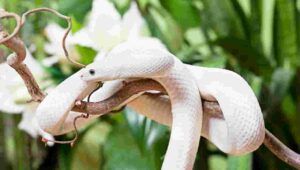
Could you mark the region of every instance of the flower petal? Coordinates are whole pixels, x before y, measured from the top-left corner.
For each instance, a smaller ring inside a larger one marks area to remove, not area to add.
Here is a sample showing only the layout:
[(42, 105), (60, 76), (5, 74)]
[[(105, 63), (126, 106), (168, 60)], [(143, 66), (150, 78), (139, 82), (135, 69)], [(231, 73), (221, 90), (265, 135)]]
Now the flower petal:
[(82, 29), (75, 33), (73, 37), (72, 38), (72, 42), (75, 44), (81, 45), (81, 46), (93, 48), (94, 50), (98, 50), (98, 48), (96, 44), (91, 38), (90, 35), (89, 30), (86, 28), (82, 28)]
[[(25, 106), (16, 104), (16, 101), (20, 101), (20, 100), (24, 101), (30, 99), (30, 97), (28, 93), (25, 85), (22, 79), (13, 68), (11, 68), (8, 64), (4, 63), (0, 64), (0, 99), (1, 101), (0, 106), (0, 110), (7, 113), (19, 113), (23, 111)], [(24, 62), (28, 67), (30, 69), (34, 76), (37, 80), (41, 80), (41, 79), (45, 74), (43, 70), (39, 64), (32, 56), (28, 50), (26, 50), (26, 57)]]
[(137, 38), (141, 36), (142, 29), (144, 22), (143, 18), (140, 13), (138, 9), (137, 4), (134, 2), (132, 2), (130, 8), (125, 14), (122, 21), (122, 26), (124, 30), (124, 33), (122, 34), (126, 34), (128, 37), (126, 38), (130, 39)]
[(16, 104), (15, 103), (13, 99), (11, 94), (10, 96), (10, 92), (6, 89), (0, 88), (0, 111), (2, 112), (14, 114), (19, 113), (20, 113), (23, 111), (24, 107)]

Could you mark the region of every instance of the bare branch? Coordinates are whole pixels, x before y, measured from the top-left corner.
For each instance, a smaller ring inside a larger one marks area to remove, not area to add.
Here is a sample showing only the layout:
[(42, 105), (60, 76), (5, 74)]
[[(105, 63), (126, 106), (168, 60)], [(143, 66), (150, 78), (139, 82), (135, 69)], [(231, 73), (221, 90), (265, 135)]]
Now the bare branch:
[[(156, 81), (147, 79), (142, 79), (144, 80), (139, 80), (131, 82), (125, 85), (122, 89), (117, 92), (111, 97), (103, 101), (97, 102), (76, 102), (76, 106), (74, 110), (88, 113), (89, 114), (100, 115), (107, 114), (115, 108), (121, 105), (125, 102), (132, 96), (136, 95), (136, 94), (151, 90), (162, 91), (160, 92), (165, 93), (165, 89)], [(273, 135), (266, 129), (266, 132), (264, 141), (264, 145), (273, 153), (280, 159), (290, 165), (300, 170), (300, 155), (290, 149), (281, 142)], [(203, 112), (206, 114), (212, 114), (217, 117), (223, 117), (221, 109), (217, 102), (213, 102), (202, 99), (203, 107)]]
[[(17, 65), (23, 62), (26, 56), (26, 50), (23, 42), (19, 37), (15, 36), (3, 42), (4, 45), (15, 53), (14, 55), (10, 55), (10, 57), (8, 57), (9, 63), (10, 61), (9, 65)], [(7, 32), (3, 30), (4, 31), (0, 31), (0, 39), (6, 39), (4, 38), (8, 36), (8, 34)]]
[(63, 36), (62, 41), (62, 47), (64, 51), (66, 58), (72, 63), (80, 67), (84, 67), (85, 65), (82, 64), (76, 61), (75, 61), (71, 58), (70, 57), (66, 47), (66, 39), (71, 30), (72, 26), (72, 24), (71, 17), (70, 17), (63, 15), (55, 10), (51, 9), (52, 8), (48, 8), (42, 7), (44, 8), (36, 8), (28, 11), (23, 14), (21, 20), (21, 26), (23, 26), (26, 20), (26, 17), (31, 14), (33, 13), (40, 12), (49, 12), (54, 14), (60, 18), (61, 18), (67, 21), (68, 25), (68, 26)]
[[(4, 36), (2, 35), (0, 35), (1, 39), (0, 40), (0, 44), (2, 44), (2, 43), (7, 41), (13, 37), (15, 37), (19, 32), (21, 28), (20, 23), (21, 23), (21, 19), (17, 14), (8, 12), (3, 9), (0, 9), (0, 19), (5, 18), (14, 18), (16, 21), (17, 26), (15, 28), (13, 32), (9, 35), (8, 34)], [(3, 30), (1, 23), (0, 25), (0, 32), (2, 32), (2, 28)]]
[[(140, 79), (142, 80), (138, 80), (126, 83), (125, 86), (113, 95), (107, 99), (99, 102), (88, 102), (80, 101), (76, 102), (76, 106), (72, 110), (75, 111), (86, 113), (93, 115), (101, 115), (106, 114), (121, 106), (125, 105), (130, 98), (135, 95), (140, 93), (144, 93), (146, 91), (153, 90), (161, 92), (159, 95), (164, 95), (167, 93), (166, 92), (163, 86), (162, 86), (157, 82), (151, 79)], [(216, 115), (218, 117), (223, 117), (221, 110), (217, 102), (214, 102), (203, 100), (203, 109), (205, 113), (210, 114)]]
[[(31, 96), (33, 101), (42, 101), (45, 96), (33, 76), (31, 72), (28, 68), (23, 62), (26, 56), (26, 50), (23, 42), (19, 37), (15, 36), (8, 39), (1, 44), (3, 44), (8, 48), (15, 52), (11, 54), (10, 54), (7, 59), (7, 63), (13, 68), (14, 68), (21, 77), (23, 80), (26, 86), (28, 91)], [(9, 34), (3, 30), (0, 33), (0, 35), (4, 35), (5, 36)], [(4, 37), (0, 37), (1, 40)]]
[(297, 169), (300, 169), (300, 155), (292, 150), (286, 146), (270, 132), (266, 129), (264, 144), (270, 151), (280, 159), (282, 160), (291, 166)]
[(48, 8), (35, 8), (37, 9), (30, 10), (26, 12), (20, 17), (16, 14), (7, 12), (0, 8), (0, 18), (9, 18), (14, 17), (17, 23), (17, 24), (12, 34), (10, 35), (4, 30), (0, 23), (0, 44), (4, 44), (8, 48), (16, 53), (11, 54), (7, 59), (7, 63), (17, 71), (22, 78), (33, 101), (42, 101), (45, 96), (41, 89), (39, 87), (32, 74), (28, 68), (23, 62), (26, 56), (26, 51), (25, 46), (23, 42), (17, 35), (24, 24), (27, 16), (33, 13), (43, 11), (51, 12), (61, 18), (65, 19), (68, 23), (68, 27), (62, 39), (62, 46), (66, 56), (69, 61), (81, 67), (85, 66), (73, 60), (69, 57), (69, 55), (65, 45), (66, 39), (72, 27), (71, 18), (63, 15), (52, 9)]

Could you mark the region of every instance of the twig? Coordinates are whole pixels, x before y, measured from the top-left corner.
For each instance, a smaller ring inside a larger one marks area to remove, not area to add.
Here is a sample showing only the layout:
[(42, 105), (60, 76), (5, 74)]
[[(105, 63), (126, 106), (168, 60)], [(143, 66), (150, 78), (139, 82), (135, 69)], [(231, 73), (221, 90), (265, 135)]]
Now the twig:
[[(20, 75), (24, 82), (30, 95), (31, 95), (33, 101), (42, 101), (45, 96), (44, 94), (37, 83), (28, 67), (23, 62), (26, 56), (26, 51), (25, 46), (23, 42), (19, 37), (15, 36), (8, 39), (1, 44), (3, 44), (8, 48), (15, 52), (14, 53), (10, 54), (8, 58), (7, 57), (7, 62), (10, 66), (16, 70), (16, 72)], [(0, 35), (5, 36), (9, 34), (3, 30), (1, 30), (2, 27), (0, 23)], [(1, 40), (3, 37), (0, 37)]]
[[(21, 19), (17, 14), (13, 13), (6, 12), (4, 9), (0, 9), (0, 19), (5, 18), (14, 18), (16, 21), (17, 26), (15, 28), (13, 32), (14, 33), (12, 33), (9, 35), (5, 37), (0, 39), (0, 44), (2, 44), (2, 43), (7, 41), (13, 37), (15, 37), (19, 32), (21, 28), (20, 26), (21, 20)], [(0, 30), (1, 32), (3, 28), (1, 27), (3, 26), (0, 26)]]
[(270, 151), (280, 159), (282, 160), (291, 166), (297, 168), (295, 169), (300, 169), (300, 155), (295, 152), (286, 146), (270, 132), (266, 129), (264, 144)]
[(41, 89), (39, 87), (32, 74), (28, 68), (23, 62), (26, 56), (26, 51), (25, 46), (23, 42), (17, 35), (20, 30), (24, 24), (27, 16), (33, 13), (43, 11), (51, 12), (61, 18), (65, 19), (68, 23), (68, 27), (62, 39), (62, 46), (65, 54), (68, 60), (73, 63), (81, 67), (85, 66), (73, 60), (69, 57), (69, 55), (65, 45), (66, 39), (72, 27), (71, 18), (63, 15), (52, 9), (48, 8), (35, 8), (37, 9), (30, 10), (26, 12), (20, 17), (16, 14), (7, 12), (0, 8), (0, 18), (8, 18), (12, 17), (15, 18), (17, 24), (15, 28), (13, 33), (10, 35), (5, 31), (0, 22), (0, 44), (3, 44), (10, 49), (16, 53), (11, 54), (7, 59), (7, 63), (13, 68), (17, 71), (23, 80), (26, 86), (28, 91), (32, 98), (32, 101), (42, 101), (45, 96)]
[(66, 16), (61, 14), (55, 10), (54, 10), (50, 8), (36, 8), (31, 10), (30, 10), (26, 12), (22, 15), (21, 22), (20, 26), (22, 27), (24, 25), (27, 16), (33, 13), (40, 12), (49, 12), (54, 14), (60, 18), (61, 18), (67, 21), (68, 25), (68, 26), (63, 36), (62, 41), (62, 47), (64, 51), (66, 58), (72, 63), (80, 67), (84, 67), (86, 66), (82, 64), (76, 61), (75, 61), (71, 58), (70, 57), (66, 47), (66, 39), (71, 30), (72, 26), (72, 24), (71, 17)]

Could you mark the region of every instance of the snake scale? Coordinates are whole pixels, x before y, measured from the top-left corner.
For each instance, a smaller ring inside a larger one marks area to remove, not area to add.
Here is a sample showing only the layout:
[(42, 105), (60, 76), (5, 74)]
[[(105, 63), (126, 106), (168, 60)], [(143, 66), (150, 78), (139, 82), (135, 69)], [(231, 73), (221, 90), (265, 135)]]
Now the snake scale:
[[(223, 69), (207, 68), (188, 65), (184, 64), (168, 51), (156, 40), (149, 38), (142, 38), (142, 39), (124, 42), (112, 49), (107, 55), (84, 68), (68, 78), (49, 93), (39, 106), (36, 114), (40, 127), (47, 132), (56, 135), (62, 134), (73, 130), (72, 121), (78, 113), (70, 111), (74, 106), (75, 101), (83, 99), (96, 88), (97, 82), (104, 82), (104, 86), (95, 95), (94, 99), (101, 100), (113, 95), (120, 87), (121, 82), (125, 80), (144, 78), (150, 78), (160, 83), (166, 90), (169, 96), (171, 103), (162, 101), (158, 98), (150, 98), (141, 94), (134, 96), (131, 100), (126, 102), (127, 106), (157, 121), (171, 126), (171, 135), (166, 155), (161, 169), (191, 169), (192, 170), (201, 134), (213, 143), (224, 152), (237, 155), (247, 153), (256, 149), (262, 144), (265, 135), (265, 131), (263, 118), (259, 104), (253, 92), (245, 80), (235, 73)], [(224, 116), (220, 118), (202, 114), (200, 94), (203, 99), (218, 101)], [(97, 116), (92, 116), (87, 119), (80, 119), (78, 123), (80, 127)]]

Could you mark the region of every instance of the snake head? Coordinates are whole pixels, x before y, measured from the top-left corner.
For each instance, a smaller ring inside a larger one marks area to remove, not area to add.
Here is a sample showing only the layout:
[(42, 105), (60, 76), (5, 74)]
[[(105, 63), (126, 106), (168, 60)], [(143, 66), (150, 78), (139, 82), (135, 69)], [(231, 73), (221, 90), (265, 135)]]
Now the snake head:
[(85, 68), (82, 71), (81, 76), (80, 76), (82, 80), (89, 83), (92, 82), (110, 81), (111, 80), (118, 79), (120, 76), (119, 72), (118, 67), (110, 66), (103, 64), (105, 63), (100, 63), (96, 62), (89, 65)]
[(83, 69), (81, 74), (80, 76), (83, 81), (90, 82), (96, 82), (98, 80), (99, 70), (100, 69), (96, 68), (94, 64), (91, 64), (89, 65), (85, 68)]
[(82, 76), (80, 76), (82, 80), (88, 82), (92, 82), (95, 78), (96, 72), (98, 72), (94, 69), (88, 69), (82, 74), (80, 75)]

